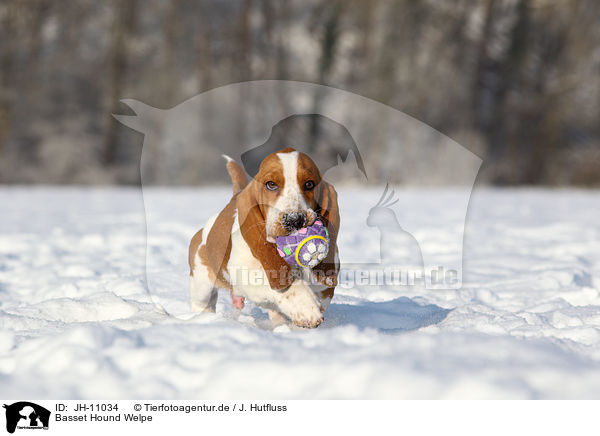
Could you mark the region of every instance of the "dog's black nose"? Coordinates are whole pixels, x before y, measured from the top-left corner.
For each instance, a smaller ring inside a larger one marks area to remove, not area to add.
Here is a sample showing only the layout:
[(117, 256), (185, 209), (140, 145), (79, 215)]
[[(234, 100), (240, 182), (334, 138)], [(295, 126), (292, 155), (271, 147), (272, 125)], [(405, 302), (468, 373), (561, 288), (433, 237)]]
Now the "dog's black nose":
[(292, 231), (297, 230), (302, 228), (306, 225), (307, 221), (307, 217), (303, 214), (298, 212), (291, 212), (293, 213), (284, 214), (282, 218), (282, 223), (284, 227), (288, 230)]

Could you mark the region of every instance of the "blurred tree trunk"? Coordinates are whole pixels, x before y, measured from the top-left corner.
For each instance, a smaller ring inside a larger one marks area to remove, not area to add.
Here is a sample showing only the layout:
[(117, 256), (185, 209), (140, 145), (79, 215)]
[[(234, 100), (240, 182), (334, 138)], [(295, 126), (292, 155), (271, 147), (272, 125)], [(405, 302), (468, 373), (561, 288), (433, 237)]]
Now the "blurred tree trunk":
[[(233, 75), (235, 81), (240, 82), (251, 80), (253, 76), (252, 65), (253, 48), (251, 22), (252, 4), (252, 0), (242, 0), (240, 12), (234, 32), (234, 36), (236, 41), (236, 50), (233, 51), (233, 56), (232, 63), (234, 68)], [(248, 123), (247, 116), (245, 111), (240, 111), (237, 119), (232, 127), (236, 129), (237, 138), (238, 144), (243, 144), (246, 139), (246, 132)], [(239, 96), (241, 102), (244, 100), (244, 96)]]
[(275, 73), (275, 69), (273, 66), (275, 63), (276, 43), (274, 39), (274, 34), (275, 16), (274, 6), (271, 0), (260, 0), (260, 11), (262, 18), (262, 28), (258, 29), (258, 33), (264, 34), (265, 42), (262, 52), (262, 56), (265, 61), (263, 71), (257, 72), (261, 77), (268, 78), (272, 78)]
[(16, 31), (16, 0), (6, 0), (2, 7), (1, 5), (3, 17), (0, 27), (0, 60), (0, 158), (5, 150), (5, 143), (10, 127), (10, 118), (12, 103), (12, 98), (11, 85), (14, 86), (13, 79), (13, 68), (14, 58), (13, 53), (16, 48), (17, 41), (14, 35)]
[[(487, 76), (489, 72), (491, 62), (488, 56), (488, 50), (492, 36), (492, 31), (494, 19), (494, 9), (496, 4), (496, 0), (487, 0), (485, 6), (484, 21), (480, 39), (478, 43), (476, 65), (472, 89), (473, 95), (473, 117), (476, 127), (484, 131), (489, 129), (494, 96)], [(492, 150), (493, 154), (497, 150)]]
[(128, 39), (132, 31), (135, 24), (136, 6), (136, 0), (114, 0), (113, 7), (113, 22), (111, 32), (112, 36), (109, 55), (108, 54), (109, 71), (108, 88), (108, 102), (107, 119), (104, 137), (102, 153), (102, 163), (106, 166), (111, 166), (116, 163), (117, 131), (117, 122), (112, 118), (112, 114), (117, 112), (119, 107), (119, 99), (123, 97), (124, 84), (126, 76), (128, 49)]
[(276, 77), (281, 80), (286, 80), (290, 77), (289, 56), (288, 52), (291, 48), (287, 46), (284, 36), (285, 31), (291, 23), (291, 7), (289, 7), (285, 4), (281, 3), (277, 3), (278, 6), (276, 18), (279, 23), (277, 32), (276, 33)]
[(360, 67), (362, 61), (362, 75), (368, 75), (374, 59), (373, 52), (373, 36), (375, 13), (378, 7), (379, 0), (359, 0), (355, 6), (358, 15), (357, 20), (357, 30), (359, 34), (359, 42), (356, 52), (357, 68), (350, 69), (348, 78), (351, 83), (360, 80), (360, 76), (355, 75), (356, 70)]
[(198, 79), (199, 87), (201, 92), (211, 89), (213, 85), (212, 69), (215, 65), (214, 64), (212, 50), (212, 29), (210, 19), (210, 8), (207, 1), (203, 0), (200, 4), (199, 24), (197, 41), (198, 49)]
[(16, 30), (16, 19), (17, 11), (16, 11), (18, 0), (6, 0), (2, 6), (2, 17), (3, 17), (0, 28), (0, 37), (2, 42), (0, 45), (0, 62), (1, 86), (6, 90), (11, 84), (13, 64), (14, 60), (13, 53), (17, 47), (17, 42), (14, 37)]
[[(333, 4), (327, 4), (326, 19), (323, 26), (323, 31), (321, 39), (321, 47), (318, 65), (318, 70), (317, 75), (319, 84), (326, 85), (329, 81), (329, 77), (336, 60), (336, 52), (340, 37), (340, 24), (341, 16), (343, 12), (341, 1), (334, 1)], [(318, 87), (313, 98), (313, 106), (312, 113), (317, 115), (321, 113), (325, 90)], [(309, 148), (317, 143), (318, 138), (320, 135), (318, 117), (313, 117), (313, 121), (310, 128), (311, 141), (308, 142)]]
[(177, 41), (179, 34), (180, 25), (179, 20), (179, 12), (180, 0), (171, 0), (165, 4), (166, 10), (163, 31), (162, 70), (160, 71), (159, 94), (159, 105), (166, 107), (170, 106), (174, 103), (173, 99), (177, 91), (177, 86), (178, 82), (177, 77), (178, 70), (177, 65)]
[(250, 16), (252, 11), (252, 0), (243, 0), (238, 27), (238, 77), (237, 76), (238, 81), (245, 81), (252, 80), (252, 51), (253, 47), (252, 38), (252, 32), (250, 20)]
[[(492, 148), (503, 154), (505, 161), (507, 153), (514, 153), (514, 146), (518, 146), (521, 156), (511, 161), (515, 162), (524, 161), (524, 167), (531, 165), (530, 160), (532, 156), (531, 149), (535, 146), (531, 140), (520, 141), (514, 134), (524, 114), (523, 109), (527, 110), (527, 105), (519, 107), (512, 101), (508, 101), (509, 92), (519, 92), (526, 98), (531, 98), (527, 84), (527, 73), (525, 69), (525, 62), (527, 53), (530, 48), (535, 49), (530, 45), (531, 31), (530, 0), (519, 0), (516, 6), (516, 18), (510, 34), (510, 41), (507, 53), (502, 62), (500, 74), (500, 85), (498, 91), (498, 103), (493, 114), (490, 136)], [(499, 174), (499, 183), (522, 183), (523, 176), (520, 169), (506, 164), (504, 168), (512, 167), (508, 174)], [(539, 168), (542, 162), (534, 162), (533, 168)], [(539, 176), (539, 169), (535, 170)]]
[[(496, 0), (488, 0), (482, 38), (480, 43), (475, 80), (475, 118), (488, 143), (490, 162), (497, 165), (500, 160), (505, 160), (507, 152), (507, 146), (510, 141), (510, 122), (516, 119), (507, 104), (507, 97), (510, 90), (518, 90), (526, 53), (529, 48), (530, 28), (530, 11), (529, 0), (519, 0), (514, 10), (514, 23), (508, 34), (508, 42), (501, 56), (491, 56), (490, 47), (494, 39), (492, 31), (494, 25)], [(501, 171), (494, 176), (495, 183), (514, 183), (519, 171), (513, 166), (501, 166)]]

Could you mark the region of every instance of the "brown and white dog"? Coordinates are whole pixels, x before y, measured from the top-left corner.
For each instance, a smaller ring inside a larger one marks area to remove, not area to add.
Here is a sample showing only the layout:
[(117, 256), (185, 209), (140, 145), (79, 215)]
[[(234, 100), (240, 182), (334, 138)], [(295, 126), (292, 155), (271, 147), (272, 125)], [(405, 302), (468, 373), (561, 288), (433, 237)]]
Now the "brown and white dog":
[[(227, 206), (210, 220), (191, 240), (189, 251), (191, 307), (193, 311), (215, 311), (218, 289), (230, 289), (235, 307), (243, 308), (245, 298), (268, 310), (272, 325), (276, 326), (288, 320), (301, 327), (317, 327), (323, 320), (323, 314), (334, 294), (339, 266), (336, 242), (340, 219), (335, 188), (322, 179), (320, 171), (310, 157), (291, 148), (287, 148), (269, 155), (264, 159), (256, 176), (249, 183), (241, 166), (227, 157), (227, 169), (233, 181), (233, 197)], [(318, 215), (329, 229), (330, 247), (327, 258), (313, 269), (289, 266), (276, 252), (275, 237), (289, 234), (302, 227), (313, 224)]]

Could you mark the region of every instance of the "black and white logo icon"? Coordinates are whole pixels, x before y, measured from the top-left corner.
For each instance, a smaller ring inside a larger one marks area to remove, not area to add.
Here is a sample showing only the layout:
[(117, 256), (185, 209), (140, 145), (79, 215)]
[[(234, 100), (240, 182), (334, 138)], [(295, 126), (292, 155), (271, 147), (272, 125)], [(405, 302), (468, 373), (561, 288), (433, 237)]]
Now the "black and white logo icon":
[(3, 406), (6, 410), (6, 430), (10, 433), (14, 433), (16, 429), (48, 429), (49, 421), (51, 412), (45, 408), (34, 403), (23, 401)]

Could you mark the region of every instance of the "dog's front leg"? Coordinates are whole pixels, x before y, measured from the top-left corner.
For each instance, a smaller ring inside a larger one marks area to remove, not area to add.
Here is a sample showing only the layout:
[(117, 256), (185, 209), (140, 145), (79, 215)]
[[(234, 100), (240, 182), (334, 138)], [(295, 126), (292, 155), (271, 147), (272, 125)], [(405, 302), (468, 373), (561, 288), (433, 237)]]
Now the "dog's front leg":
[(280, 312), (290, 318), (295, 325), (306, 328), (315, 328), (323, 322), (323, 310), (319, 300), (308, 284), (302, 280), (295, 280), (292, 284), (286, 291), (281, 292), (277, 292), (275, 302)]

